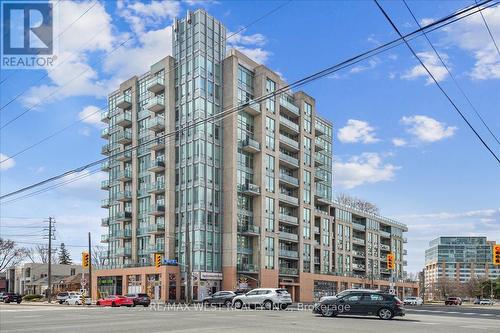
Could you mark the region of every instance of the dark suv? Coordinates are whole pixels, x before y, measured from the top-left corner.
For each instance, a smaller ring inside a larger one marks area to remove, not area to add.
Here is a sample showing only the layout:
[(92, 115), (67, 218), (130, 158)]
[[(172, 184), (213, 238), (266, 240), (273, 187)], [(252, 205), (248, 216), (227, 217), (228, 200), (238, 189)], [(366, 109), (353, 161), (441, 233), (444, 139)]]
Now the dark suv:
[(216, 292), (210, 296), (207, 297), (202, 301), (204, 305), (224, 305), (227, 307), (231, 307), (233, 298), (234, 298), (237, 294), (231, 291), (218, 291), (220, 292)]
[(3, 301), (4, 303), (8, 303), (15, 302), (19, 304), (21, 303), (22, 299), (21, 295), (16, 293), (6, 293), (4, 294), (3, 295)]
[(330, 317), (340, 315), (373, 315), (385, 320), (391, 319), (396, 316), (405, 316), (403, 302), (394, 295), (386, 293), (380, 293), (352, 292), (338, 298), (329, 298), (315, 304), (312, 312), (326, 317)]
[(133, 300), (133, 305), (134, 307), (138, 305), (144, 305), (142, 306), (147, 307), (150, 305), (151, 301), (150, 297), (147, 294), (143, 293), (134, 293), (130, 294), (127, 294), (124, 296)]
[(462, 301), (461, 298), (457, 297), (448, 297), (446, 301), (445, 300), (445, 305), (462, 305)]

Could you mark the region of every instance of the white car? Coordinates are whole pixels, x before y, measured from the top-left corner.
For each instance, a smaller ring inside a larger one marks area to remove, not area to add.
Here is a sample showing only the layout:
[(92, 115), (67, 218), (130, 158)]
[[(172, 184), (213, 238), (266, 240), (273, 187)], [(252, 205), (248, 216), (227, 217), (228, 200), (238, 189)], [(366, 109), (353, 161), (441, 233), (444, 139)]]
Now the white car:
[(258, 288), (250, 291), (245, 294), (239, 295), (233, 298), (233, 305), (236, 309), (240, 309), (246, 306), (263, 306), (266, 310), (270, 310), (276, 307), (283, 310), (287, 308), (292, 302), (291, 296), (286, 289), (274, 288)]
[(490, 299), (483, 299), (481, 300), (480, 300), (479, 304), (482, 305), (494, 305), (494, 301)]
[(81, 300), (82, 295), (78, 293), (71, 293), (67, 296), (69, 297), (64, 301), (64, 304), (71, 305), (82, 305), (82, 298)]
[(381, 292), (380, 290), (376, 289), (377, 290), (369, 289), (347, 289), (335, 295), (328, 296), (324, 296), (320, 298), (320, 302), (324, 301), (325, 300), (330, 300), (338, 298), (343, 296), (349, 293), (354, 292), (368, 292), (366, 293), (373, 292)]
[(404, 304), (405, 305), (410, 305), (419, 306), (423, 304), (423, 299), (420, 297), (412, 296), (411, 296), (404, 298), (403, 302)]

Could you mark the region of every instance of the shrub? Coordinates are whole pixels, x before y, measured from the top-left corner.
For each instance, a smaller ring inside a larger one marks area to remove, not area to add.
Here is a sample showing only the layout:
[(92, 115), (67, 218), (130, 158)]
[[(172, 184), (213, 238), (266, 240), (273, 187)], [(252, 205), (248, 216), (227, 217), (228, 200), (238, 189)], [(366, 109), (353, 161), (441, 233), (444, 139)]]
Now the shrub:
[(40, 301), (43, 297), (42, 295), (30, 294), (29, 295), (25, 295), (23, 298), (24, 301)]

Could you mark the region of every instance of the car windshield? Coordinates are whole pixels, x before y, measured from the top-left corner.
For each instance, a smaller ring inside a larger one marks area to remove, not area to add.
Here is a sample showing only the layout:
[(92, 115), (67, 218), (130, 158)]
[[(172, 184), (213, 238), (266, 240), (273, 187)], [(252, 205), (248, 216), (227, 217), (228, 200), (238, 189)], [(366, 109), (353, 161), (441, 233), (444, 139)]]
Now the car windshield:
[(408, 300), (412, 300), (417, 298), (416, 297), (407, 297)]
[(288, 292), (286, 289), (278, 289), (277, 288), (276, 293), (285, 295), (289, 293)]
[(148, 297), (148, 295), (146, 294), (141, 294), (143, 293), (136, 295), (139, 297)]

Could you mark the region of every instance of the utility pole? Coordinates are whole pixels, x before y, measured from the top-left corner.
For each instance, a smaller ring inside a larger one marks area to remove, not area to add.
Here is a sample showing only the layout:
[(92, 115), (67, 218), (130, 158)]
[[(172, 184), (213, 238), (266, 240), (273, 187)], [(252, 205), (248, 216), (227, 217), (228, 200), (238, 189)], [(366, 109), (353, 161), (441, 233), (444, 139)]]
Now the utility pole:
[(89, 261), (89, 279), (88, 283), (89, 289), (89, 294), (90, 302), (92, 302), (92, 261), (91, 242), (91, 234), (92, 233), (88, 232), (88, 243)]
[(54, 222), (52, 217), (49, 217), (48, 221), (49, 225), (48, 230), (48, 291), (47, 293), (48, 303), (51, 303), (51, 296), (52, 278), (51, 274), (52, 256), (52, 240), (53, 234), (52, 230), (53, 226), (53, 222)]
[(185, 245), (186, 267), (186, 302), (191, 305), (191, 290), (192, 292), (191, 281), (192, 276), (191, 269), (191, 261), (190, 246), (189, 225), (189, 221), (186, 220), (186, 228), (185, 232), (186, 232), (185, 241)]

